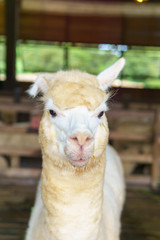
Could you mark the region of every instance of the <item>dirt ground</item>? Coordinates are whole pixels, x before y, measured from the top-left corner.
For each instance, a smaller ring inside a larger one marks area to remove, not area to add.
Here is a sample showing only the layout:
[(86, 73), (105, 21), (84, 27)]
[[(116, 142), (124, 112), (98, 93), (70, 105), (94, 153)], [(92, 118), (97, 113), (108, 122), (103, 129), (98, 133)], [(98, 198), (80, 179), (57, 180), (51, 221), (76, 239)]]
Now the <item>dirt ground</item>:
[[(122, 217), (122, 229), (121, 240), (160, 240), (160, 193), (144, 189), (131, 189), (131, 188), (127, 190), (127, 196)], [(27, 227), (27, 223), (29, 218), (30, 212), (34, 202), (34, 197), (36, 189), (36, 183), (32, 178), (25, 183), (19, 179), (19, 185), (17, 182), (13, 181), (8, 182), (4, 179), (0, 179), (0, 240), (23, 240), (25, 232)]]

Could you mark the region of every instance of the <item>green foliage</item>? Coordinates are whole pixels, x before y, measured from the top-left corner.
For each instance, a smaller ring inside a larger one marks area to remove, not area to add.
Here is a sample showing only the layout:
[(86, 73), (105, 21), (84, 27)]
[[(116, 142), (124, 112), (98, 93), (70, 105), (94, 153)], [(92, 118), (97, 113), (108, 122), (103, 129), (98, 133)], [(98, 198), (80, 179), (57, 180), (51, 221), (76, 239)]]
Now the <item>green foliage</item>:
[(16, 61), (17, 74), (22, 73), (44, 72), (54, 72), (63, 68), (63, 49), (59, 47), (51, 45), (47, 45), (29, 44), (20, 44), (17, 48), (17, 63)]
[[(101, 50), (97, 47), (85, 47), (81, 45), (75, 46), (70, 45), (72, 44), (64, 44), (60, 45), (41, 43), (40, 44), (35, 41), (29, 41), (26, 43), (18, 43), (16, 51), (16, 74), (26, 73), (47, 72), (55, 72), (62, 69), (79, 69), (83, 71), (86, 71), (92, 74), (97, 74), (110, 65), (115, 62), (118, 58), (118, 54), (121, 55), (121, 52)], [(121, 75), (123, 81), (127, 80), (127, 81), (143, 83), (145, 88), (160, 88), (160, 48), (138, 47), (132, 47), (127, 51), (122, 54), (126, 60), (126, 65)], [(0, 74), (5, 74), (5, 39), (0, 37)]]
[(0, 41), (0, 74), (4, 74), (5, 72), (5, 66), (6, 68), (5, 59), (5, 42), (4, 41)]
[(97, 74), (103, 70), (108, 66), (118, 59), (118, 58), (109, 52), (107, 51), (102, 51), (97, 48), (71, 47), (70, 46), (69, 53), (69, 68), (72, 69), (79, 69), (83, 71), (86, 71), (93, 74)]
[(149, 79), (151, 78), (147, 79), (144, 81), (144, 88), (145, 88), (160, 89), (160, 79)]
[[(64, 66), (68, 66), (68, 69), (79, 69), (83, 71), (86, 71), (93, 74), (97, 74), (111, 64), (119, 58), (106, 51), (101, 51), (97, 48), (72, 47), (68, 47), (68, 59), (65, 59), (64, 52), (64, 47), (62, 46), (47, 45), (29, 44), (20, 44), (17, 48), (17, 60), (16, 64), (17, 70), (17, 74), (21, 73), (42, 72), (55, 72), (59, 70), (64, 68)], [(65, 63), (66, 60), (69, 63)]]
[(124, 79), (129, 80), (130, 80), (130, 76), (132, 79), (132, 81), (144, 81), (148, 79), (148, 77), (155, 78), (157, 79), (160, 78), (160, 50), (158, 51), (152, 50), (146, 50), (142, 48), (141, 50), (134, 48), (125, 52), (124, 56), (126, 60), (126, 65), (123, 71), (123, 75)]

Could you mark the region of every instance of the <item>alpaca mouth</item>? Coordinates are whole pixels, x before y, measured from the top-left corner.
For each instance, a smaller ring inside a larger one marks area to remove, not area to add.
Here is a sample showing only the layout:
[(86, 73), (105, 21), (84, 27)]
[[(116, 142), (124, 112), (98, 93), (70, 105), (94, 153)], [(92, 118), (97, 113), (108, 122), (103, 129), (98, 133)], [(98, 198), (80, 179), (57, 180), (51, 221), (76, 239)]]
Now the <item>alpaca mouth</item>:
[(75, 159), (70, 161), (71, 164), (75, 167), (81, 167), (85, 166), (88, 162), (88, 159), (84, 159), (80, 158), (79, 159)]
[(74, 161), (77, 162), (86, 162), (87, 160), (81, 158), (79, 159)]

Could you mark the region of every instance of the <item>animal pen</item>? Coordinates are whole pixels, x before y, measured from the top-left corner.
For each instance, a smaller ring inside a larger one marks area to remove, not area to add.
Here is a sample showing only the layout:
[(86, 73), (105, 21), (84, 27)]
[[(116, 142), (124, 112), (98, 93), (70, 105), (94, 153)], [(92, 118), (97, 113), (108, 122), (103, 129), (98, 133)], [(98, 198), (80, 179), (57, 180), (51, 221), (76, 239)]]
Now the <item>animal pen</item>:
[[(81, 0), (71, 1), (65, 0), (57, 1), (8, 0), (0, 2), (0, 48), (1, 54), (5, 50), (5, 60), (0, 58), (0, 240), (23, 240), (34, 202), (37, 184), (41, 173), (42, 158), (40, 146), (38, 140), (38, 131), (43, 109), (42, 103), (34, 101), (26, 95), (26, 91), (39, 72), (49, 71), (50, 75), (60, 69), (66, 70), (75, 68), (97, 75), (96, 69), (103, 70), (95, 60), (103, 57), (103, 67), (109, 66), (121, 56), (126, 59), (126, 69), (133, 69), (135, 81), (130, 81), (131, 77), (125, 68), (120, 77), (121, 85), (118, 79), (111, 90), (111, 97), (108, 103), (109, 109), (106, 113), (110, 128), (109, 142), (117, 151), (123, 163), (127, 193), (122, 218), (121, 240), (128, 240), (156, 240), (160, 239), (159, 217), (160, 207), (159, 185), (160, 179), (160, 93), (159, 86), (160, 76), (157, 70), (157, 76), (146, 76), (150, 63), (157, 62), (152, 57), (148, 66), (144, 60), (149, 54), (139, 59), (137, 52), (147, 53), (153, 49), (153, 56), (159, 49), (160, 43), (159, 4), (156, 0), (150, 1), (145, 1), (141, 4), (131, 0), (114, 1), (108, 0), (99, 0), (85, 1)], [(48, 63), (52, 57), (46, 57), (42, 50), (42, 55), (38, 55), (43, 46), (49, 55), (54, 48), (57, 55), (51, 54), (61, 62), (57, 65), (53, 63), (53, 71), (41, 64), (44, 58)], [(31, 59), (37, 54), (39, 68), (35, 65), (36, 70), (31, 69), (30, 60), (26, 60), (27, 53)], [(137, 80), (139, 64), (146, 64), (145, 73), (142, 77), (143, 82)], [(158, 79), (156, 85), (144, 81), (148, 77), (153, 81), (154, 77)], [(159, 65), (151, 65), (155, 72)], [(88, 54), (76, 61), (84, 52)], [(89, 58), (89, 52), (93, 51), (93, 55)], [(38, 52), (31, 52), (37, 48)]]

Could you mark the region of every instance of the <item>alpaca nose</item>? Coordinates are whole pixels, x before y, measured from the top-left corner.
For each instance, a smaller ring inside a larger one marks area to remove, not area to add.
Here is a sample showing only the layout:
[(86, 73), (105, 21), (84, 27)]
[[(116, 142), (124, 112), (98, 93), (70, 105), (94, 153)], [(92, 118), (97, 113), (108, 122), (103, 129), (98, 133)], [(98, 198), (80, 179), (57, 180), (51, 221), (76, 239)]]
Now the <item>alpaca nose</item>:
[(81, 146), (88, 145), (93, 141), (93, 138), (89, 133), (85, 132), (78, 132), (80, 133), (73, 134), (73, 135), (69, 137), (70, 141), (71, 141)]

